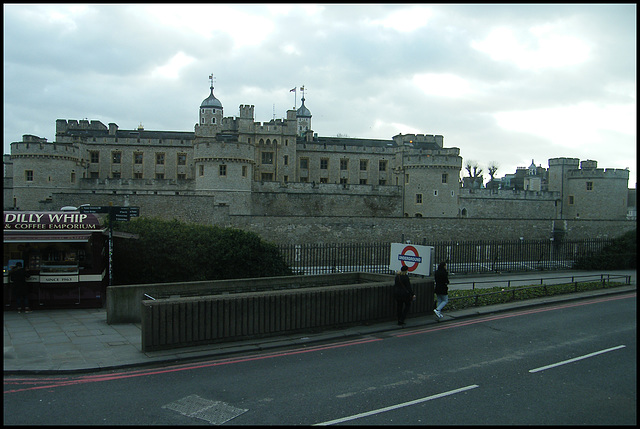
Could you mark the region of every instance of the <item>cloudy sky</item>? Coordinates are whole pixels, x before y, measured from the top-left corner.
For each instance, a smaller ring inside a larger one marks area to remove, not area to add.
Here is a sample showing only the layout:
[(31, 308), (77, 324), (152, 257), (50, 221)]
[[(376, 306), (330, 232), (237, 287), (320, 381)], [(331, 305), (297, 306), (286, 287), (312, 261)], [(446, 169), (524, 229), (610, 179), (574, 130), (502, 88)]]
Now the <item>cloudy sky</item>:
[(388, 139), (399, 133), (441, 134), (446, 147), (458, 147), (464, 163), (477, 164), (486, 171), (489, 163), (497, 163), (499, 178), (533, 162), (546, 168), (549, 158), (566, 157), (596, 160), (600, 168), (630, 168), (629, 188), (636, 184), (636, 5), (535, 5), (307, 4), (53, 5), (4, 5), (4, 153), (10, 153), (10, 144), (28, 133), (54, 141), (56, 119), (86, 119), (117, 123), (121, 129), (135, 129), (141, 124), (148, 130), (194, 131), (200, 103), (209, 95), (209, 74), (215, 75), (214, 93), (224, 106), (224, 116), (238, 116), (240, 104), (254, 104), (256, 122), (286, 117), (286, 110), (301, 106), (299, 87), (305, 87), (305, 104), (312, 113), (312, 129), (320, 135)]

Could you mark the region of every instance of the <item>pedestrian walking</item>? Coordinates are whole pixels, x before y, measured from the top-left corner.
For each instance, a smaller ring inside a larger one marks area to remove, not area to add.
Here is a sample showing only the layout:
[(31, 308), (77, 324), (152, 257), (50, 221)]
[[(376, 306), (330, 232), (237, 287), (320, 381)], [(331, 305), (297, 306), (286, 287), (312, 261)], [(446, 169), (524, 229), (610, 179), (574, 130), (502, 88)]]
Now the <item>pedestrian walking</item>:
[(438, 267), (434, 274), (435, 284), (435, 292), (437, 300), (436, 309), (435, 307), (434, 312), (439, 319), (443, 317), (441, 310), (445, 307), (448, 302), (448, 285), (449, 283), (448, 272), (446, 268), (447, 262), (441, 262)]
[(22, 262), (18, 261), (10, 273), (10, 277), (12, 284), (13, 292), (16, 297), (17, 311), (20, 313), (24, 307), (25, 314), (31, 312), (29, 305), (28, 295), (29, 293), (28, 286), (26, 280), (26, 271), (23, 266)]
[(410, 280), (408, 274), (408, 267), (403, 265), (400, 271), (398, 271), (395, 277), (394, 293), (397, 306), (398, 325), (403, 326), (405, 325), (405, 320), (411, 306), (412, 301), (416, 298), (410, 283)]

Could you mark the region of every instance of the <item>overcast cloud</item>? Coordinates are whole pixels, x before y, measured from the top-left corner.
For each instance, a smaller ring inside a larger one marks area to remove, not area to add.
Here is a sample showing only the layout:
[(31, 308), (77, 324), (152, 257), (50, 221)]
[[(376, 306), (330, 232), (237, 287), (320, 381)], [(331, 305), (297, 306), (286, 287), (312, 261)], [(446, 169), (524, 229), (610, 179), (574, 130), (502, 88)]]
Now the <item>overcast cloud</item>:
[(117, 123), (121, 129), (135, 129), (141, 124), (148, 130), (194, 131), (200, 103), (209, 95), (209, 74), (215, 74), (215, 94), (224, 106), (224, 116), (238, 116), (240, 104), (254, 105), (256, 122), (286, 117), (286, 110), (300, 106), (301, 93), (289, 89), (305, 87), (305, 105), (312, 112), (312, 129), (320, 135), (386, 139), (400, 133), (441, 134), (446, 147), (458, 147), (464, 163), (475, 162), (486, 171), (491, 162), (497, 163), (500, 178), (532, 163), (548, 167), (548, 158), (567, 157), (596, 160), (600, 168), (630, 168), (629, 188), (636, 185), (636, 5), (503, 5), (382, 5), (243, 4), (117, 5), (4, 5), (4, 154), (10, 153), (10, 144), (28, 133), (54, 141), (56, 119), (85, 119)]

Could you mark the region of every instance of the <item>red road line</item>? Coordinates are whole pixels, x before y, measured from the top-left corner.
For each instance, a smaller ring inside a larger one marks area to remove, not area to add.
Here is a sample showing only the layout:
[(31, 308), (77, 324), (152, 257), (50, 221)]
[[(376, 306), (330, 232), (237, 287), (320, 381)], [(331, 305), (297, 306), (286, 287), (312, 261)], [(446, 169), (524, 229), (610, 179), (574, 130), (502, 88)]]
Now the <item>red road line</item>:
[[(223, 365), (247, 362), (326, 350), (381, 341), (381, 338), (366, 338), (361, 339), (302, 348), (279, 352), (273, 352), (244, 357), (229, 358), (195, 364), (183, 364), (163, 369), (139, 370), (106, 374), (102, 374), (74, 377), (28, 378), (5, 379), (5, 386), (15, 384), (20, 385), (37, 384), (41, 385), (8, 390), (4, 390), (4, 394), (24, 391), (46, 389), (94, 382), (98, 382), (183, 371)], [(437, 327), (421, 329), (394, 335), (392, 337), (402, 337), (471, 325), (485, 322), (561, 309), (635, 297), (636, 292), (627, 294), (571, 303), (504, 314), (465, 321), (447, 323)]]

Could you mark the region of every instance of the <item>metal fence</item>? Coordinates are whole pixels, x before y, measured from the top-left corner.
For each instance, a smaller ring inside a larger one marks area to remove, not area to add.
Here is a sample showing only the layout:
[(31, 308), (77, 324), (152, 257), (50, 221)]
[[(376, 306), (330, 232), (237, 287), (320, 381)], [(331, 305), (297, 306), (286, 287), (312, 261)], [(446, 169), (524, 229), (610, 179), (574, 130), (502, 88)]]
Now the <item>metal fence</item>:
[[(597, 252), (612, 242), (612, 239), (590, 239), (586, 240), (520, 240), (500, 241), (496, 240), (422, 243), (421, 244), (434, 247), (433, 270), (440, 261), (448, 261), (448, 272), (457, 274), (478, 273), (515, 272), (545, 270), (571, 269), (577, 259)], [(391, 242), (375, 242), (373, 243), (340, 243), (289, 245), (278, 245), (281, 255), (295, 274), (315, 275), (336, 272), (349, 272), (358, 271), (389, 274), (390, 252)]]

